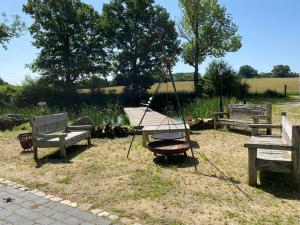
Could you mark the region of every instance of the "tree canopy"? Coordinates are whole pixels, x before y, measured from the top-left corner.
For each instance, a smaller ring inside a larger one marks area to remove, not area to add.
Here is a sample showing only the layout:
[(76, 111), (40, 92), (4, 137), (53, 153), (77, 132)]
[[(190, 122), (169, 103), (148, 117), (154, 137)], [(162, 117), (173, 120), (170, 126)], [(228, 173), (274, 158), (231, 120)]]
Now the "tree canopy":
[(94, 74), (106, 75), (110, 65), (106, 49), (106, 42), (102, 32), (101, 19), (100, 15), (89, 5), (84, 3), (79, 0), (29, 0), (23, 7), (23, 11), (31, 16), (34, 21), (29, 30), (33, 38), (33, 45), (41, 50), (37, 58), (30, 66), (34, 72), (39, 72), (43, 77), (55, 82), (62, 82), (65, 84), (70, 85), (81, 78), (87, 76)]
[(241, 48), (241, 37), (237, 33), (238, 28), (236, 24), (233, 23), (230, 15), (226, 13), (226, 8), (218, 3), (218, 0), (179, 0), (180, 7), (182, 11), (182, 19), (179, 28), (181, 37), (187, 40), (186, 41), (183, 46), (183, 57), (184, 61), (195, 68), (194, 79), (195, 86), (198, 86), (199, 66), (208, 56), (219, 57), (224, 56), (226, 52), (234, 52)]
[(114, 58), (113, 70), (115, 77), (115, 82), (120, 85), (125, 85), (142, 86), (148, 88), (154, 83), (156, 77), (162, 75), (165, 59), (168, 57), (172, 57), (174, 61), (179, 53), (179, 43), (174, 21), (171, 20), (169, 14), (163, 7), (154, 4), (154, 0), (113, 0), (103, 6), (103, 19), (108, 38), (109, 37)]
[(273, 77), (283, 78), (288, 77), (292, 77), (299, 76), (299, 74), (293, 73), (288, 65), (275, 65), (272, 70), (271, 72)]
[(244, 78), (253, 78), (258, 76), (258, 71), (256, 70), (252, 67), (248, 65), (243, 65), (245, 66), (241, 66), (239, 70), (238, 75), (239, 75)]
[(0, 44), (5, 50), (7, 47), (7, 45), (10, 40), (15, 37), (19, 37), (22, 32), (23, 32), (25, 28), (25, 24), (22, 22), (21, 21), (19, 16), (12, 16), (12, 22), (9, 21), (5, 13), (2, 13), (2, 21), (0, 21)]

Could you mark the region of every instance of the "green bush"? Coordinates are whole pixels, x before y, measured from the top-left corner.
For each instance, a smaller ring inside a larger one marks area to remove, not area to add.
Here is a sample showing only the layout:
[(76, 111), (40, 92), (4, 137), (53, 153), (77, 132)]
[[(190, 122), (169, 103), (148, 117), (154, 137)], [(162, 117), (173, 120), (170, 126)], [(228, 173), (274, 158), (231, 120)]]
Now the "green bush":
[(203, 79), (202, 80), (202, 90), (203, 94), (209, 97), (218, 96), (220, 92), (220, 86), (219, 69), (221, 66), (224, 70), (224, 72), (222, 78), (222, 84), (223, 82), (222, 89), (222, 93), (224, 96), (241, 98), (241, 97), (245, 96), (248, 91), (248, 87), (246, 83), (243, 83), (241, 77), (237, 75), (237, 73), (232, 69), (233, 68), (223, 61), (213, 61), (208, 67), (205, 74)]
[(18, 86), (8, 85), (10, 84), (3, 84), (5, 85), (0, 85), (0, 107), (2, 107), (10, 105), (16, 104), (16, 103), (20, 96), (22, 88)]

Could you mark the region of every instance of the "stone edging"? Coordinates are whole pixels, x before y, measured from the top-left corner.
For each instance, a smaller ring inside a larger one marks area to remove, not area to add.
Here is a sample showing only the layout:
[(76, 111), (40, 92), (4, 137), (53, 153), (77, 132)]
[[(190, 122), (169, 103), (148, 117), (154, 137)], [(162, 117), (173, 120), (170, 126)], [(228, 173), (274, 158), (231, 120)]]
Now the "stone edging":
[(59, 202), (62, 204), (72, 207), (80, 209), (84, 211), (88, 211), (100, 217), (106, 218), (112, 221), (113, 222), (120, 222), (121, 224), (136, 225), (142, 225), (139, 223), (135, 223), (130, 219), (126, 217), (121, 217), (121, 219), (118, 215), (112, 214), (102, 209), (91, 209), (92, 205), (86, 203), (79, 205), (75, 202), (71, 202), (70, 200), (65, 200), (59, 197), (54, 196), (52, 195), (48, 195), (44, 192), (41, 191), (37, 189), (32, 189), (20, 184), (4, 179), (0, 177), (0, 184), (3, 184), (22, 191), (27, 191), (38, 196), (46, 198), (54, 202)]

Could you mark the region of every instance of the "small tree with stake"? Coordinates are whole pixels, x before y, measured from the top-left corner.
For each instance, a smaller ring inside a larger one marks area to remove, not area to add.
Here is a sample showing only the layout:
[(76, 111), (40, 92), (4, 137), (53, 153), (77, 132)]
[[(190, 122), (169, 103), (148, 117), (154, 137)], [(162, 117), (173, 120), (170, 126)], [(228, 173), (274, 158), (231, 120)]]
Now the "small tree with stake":
[(199, 64), (203, 62), (208, 56), (218, 57), (222, 57), (228, 52), (234, 52), (241, 48), (241, 37), (237, 33), (238, 27), (233, 23), (230, 15), (226, 13), (226, 8), (219, 5), (218, 0), (179, 0), (180, 7), (182, 11), (182, 19), (179, 28), (181, 37), (187, 40), (186, 41), (183, 46), (183, 55), (184, 61), (195, 68), (194, 77), (194, 84), (196, 89), (199, 84)]

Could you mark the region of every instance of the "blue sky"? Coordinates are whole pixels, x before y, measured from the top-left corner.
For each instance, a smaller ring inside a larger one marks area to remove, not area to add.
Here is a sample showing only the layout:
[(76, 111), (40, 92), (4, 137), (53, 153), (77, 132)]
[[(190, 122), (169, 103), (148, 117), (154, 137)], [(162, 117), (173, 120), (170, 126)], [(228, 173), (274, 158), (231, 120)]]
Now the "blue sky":
[[(232, 16), (234, 21), (239, 27), (239, 33), (242, 37), (243, 47), (237, 52), (233, 53), (229, 53), (224, 57), (227, 62), (232, 65), (234, 69), (238, 70), (241, 65), (249, 64), (255, 68), (260, 72), (267, 72), (271, 70), (274, 65), (281, 64), (289, 65), (294, 72), (300, 72), (300, 31), (299, 27), (300, 17), (300, 0), (220, 0), (221, 4), (226, 6), (228, 11)], [(0, 77), (11, 83), (19, 84), (25, 77), (25, 75), (32, 75), (31, 71), (25, 68), (25, 64), (31, 63), (35, 58), (39, 51), (31, 44), (32, 39), (28, 32), (17, 39), (12, 40), (8, 46), (8, 50), (0, 49)], [(0, 12), (4, 12), (9, 15), (19, 14), (28, 27), (32, 22), (30, 18), (22, 12), (22, 6), (27, 0), (0, 0)], [(165, 7), (170, 13), (172, 18), (177, 21), (180, 17), (180, 12), (177, 0), (156, 0), (156, 3)], [(189, 72), (194, 70), (191, 67), (180, 62), (174, 67), (174, 72)], [(82, 0), (85, 2), (93, 5), (99, 12), (103, 3), (109, 0)], [(200, 67), (202, 74), (211, 59), (207, 59)]]

